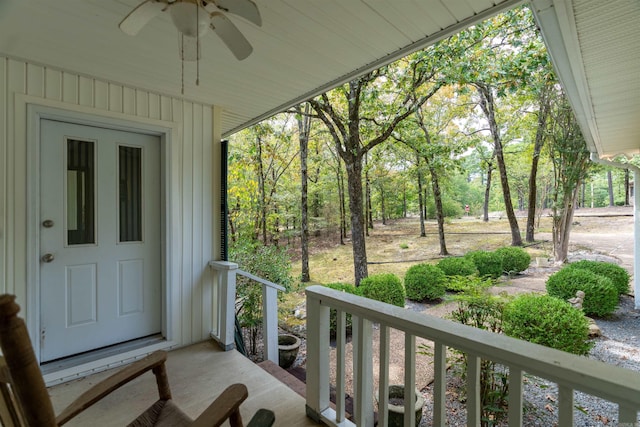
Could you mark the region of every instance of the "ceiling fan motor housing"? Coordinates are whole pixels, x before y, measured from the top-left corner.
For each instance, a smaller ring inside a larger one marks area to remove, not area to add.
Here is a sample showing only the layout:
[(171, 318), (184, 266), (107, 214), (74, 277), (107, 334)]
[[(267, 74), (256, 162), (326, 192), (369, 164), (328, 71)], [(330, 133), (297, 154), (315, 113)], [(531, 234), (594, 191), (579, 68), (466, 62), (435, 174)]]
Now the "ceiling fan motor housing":
[(189, 37), (201, 37), (205, 35), (209, 28), (210, 22), (209, 14), (198, 3), (187, 1), (173, 3), (169, 9), (170, 14), (173, 22), (180, 32)]

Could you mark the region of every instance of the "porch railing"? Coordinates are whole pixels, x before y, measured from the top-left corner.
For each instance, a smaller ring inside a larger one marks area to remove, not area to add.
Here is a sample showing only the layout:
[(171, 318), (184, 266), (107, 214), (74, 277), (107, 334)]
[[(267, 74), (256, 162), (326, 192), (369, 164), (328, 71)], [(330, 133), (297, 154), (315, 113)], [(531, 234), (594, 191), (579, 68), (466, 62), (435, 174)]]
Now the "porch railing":
[(286, 291), (284, 287), (239, 269), (236, 263), (225, 261), (210, 261), (209, 265), (218, 275), (217, 281), (218, 289), (216, 325), (211, 335), (225, 351), (235, 348), (235, 337), (234, 333), (235, 323), (236, 279), (238, 274), (246, 277), (262, 285), (263, 338), (264, 344), (264, 359), (278, 363), (278, 322), (277, 291)]
[[(555, 382), (558, 386), (558, 426), (573, 426), (574, 391), (578, 390), (619, 404), (619, 425), (636, 426), (637, 414), (640, 409), (640, 373), (493, 333), (320, 286), (311, 286), (306, 289), (307, 307), (307, 379), (306, 406), (308, 416), (329, 426), (353, 426), (352, 422), (345, 419), (345, 313), (352, 314), (354, 420), (357, 426), (374, 426), (372, 345), (373, 323), (380, 324), (380, 356), (378, 425), (386, 427), (388, 402), (386, 391), (389, 385), (388, 372), (390, 327), (405, 333), (404, 427), (415, 427), (415, 372), (416, 336), (434, 342), (434, 385), (433, 426), (444, 426), (446, 422), (445, 398), (446, 384), (446, 348), (454, 348), (466, 354), (468, 362), (467, 379), (467, 426), (480, 426), (480, 372), (482, 359), (495, 361), (508, 368), (509, 393), (508, 426), (522, 426), (523, 372)], [(336, 409), (331, 409), (329, 400), (330, 380), (330, 336), (329, 321), (330, 309), (337, 309), (336, 366)]]

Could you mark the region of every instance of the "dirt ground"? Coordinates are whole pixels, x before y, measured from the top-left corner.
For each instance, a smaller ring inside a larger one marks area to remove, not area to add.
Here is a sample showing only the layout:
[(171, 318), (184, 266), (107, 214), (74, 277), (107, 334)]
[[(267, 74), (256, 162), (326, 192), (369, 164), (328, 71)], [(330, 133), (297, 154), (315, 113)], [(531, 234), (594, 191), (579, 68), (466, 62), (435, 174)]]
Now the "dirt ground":
[[(576, 212), (570, 240), (569, 260), (592, 259), (619, 263), (633, 274), (633, 208), (621, 208), (581, 209)], [(418, 237), (419, 224), (417, 219), (405, 219), (391, 222), (386, 225), (377, 224), (372, 231), (367, 243), (370, 266), (369, 274), (392, 272), (402, 277), (408, 267), (419, 262), (437, 261), (439, 249), (435, 223), (429, 223), (427, 227), (427, 237)], [(507, 219), (494, 217), (487, 224), (471, 216), (449, 222), (445, 227), (447, 248), (452, 255), (461, 255), (470, 250), (479, 249), (491, 250), (511, 244)], [(545, 283), (548, 276), (560, 268), (552, 262), (551, 225), (549, 216), (542, 215), (539, 220), (540, 224), (536, 237), (537, 243), (526, 248), (532, 257), (531, 267), (522, 274), (512, 278), (503, 278), (495, 288), (494, 292), (506, 292), (510, 294), (545, 291)], [(390, 383), (402, 383), (404, 375), (404, 334), (394, 330), (391, 335)], [(416, 387), (422, 390), (433, 380), (432, 360), (430, 342), (420, 339), (417, 344), (424, 354), (416, 354)], [(407, 308), (437, 317), (444, 317), (454, 308), (454, 303), (444, 301), (431, 304), (408, 303)], [(349, 257), (350, 252), (343, 247), (324, 244), (323, 261), (331, 260), (338, 265), (341, 257)], [(335, 265), (327, 269), (330, 278), (323, 280), (324, 284), (333, 281), (347, 281), (352, 273), (346, 268), (335, 269)], [(375, 327), (373, 344), (374, 386), (377, 389), (379, 362), (379, 331)], [(350, 380), (352, 364), (351, 353), (352, 346), (348, 343), (346, 351), (346, 367), (347, 393), (352, 391)], [(519, 218), (521, 228), (527, 219)], [(332, 368), (332, 380), (336, 371)]]

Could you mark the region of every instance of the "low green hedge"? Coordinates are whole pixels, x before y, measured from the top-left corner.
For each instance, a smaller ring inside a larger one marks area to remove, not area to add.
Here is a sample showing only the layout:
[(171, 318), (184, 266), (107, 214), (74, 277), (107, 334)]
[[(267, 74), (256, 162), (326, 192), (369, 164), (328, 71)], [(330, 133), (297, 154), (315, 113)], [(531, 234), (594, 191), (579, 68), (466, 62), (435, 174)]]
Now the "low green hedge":
[(565, 301), (574, 297), (579, 290), (585, 292), (585, 297), (583, 303), (583, 310), (585, 314), (597, 316), (607, 316), (614, 312), (617, 307), (619, 298), (618, 292), (610, 279), (606, 277), (598, 275), (586, 269), (566, 267), (551, 275), (547, 280), (546, 285), (547, 293), (551, 296), (559, 298)]
[(437, 267), (441, 269), (443, 273), (447, 276), (468, 276), (473, 275), (478, 273), (478, 270), (472, 260), (468, 258), (464, 257), (448, 257), (442, 259), (437, 263)]
[(476, 251), (468, 252), (465, 257), (473, 262), (477, 269), (481, 277), (499, 278), (503, 274), (502, 259), (501, 255), (494, 252), (480, 250)]
[(504, 273), (511, 275), (519, 273), (529, 268), (531, 261), (531, 256), (523, 248), (511, 246), (512, 247), (503, 247), (496, 250), (495, 253), (499, 255), (502, 259), (502, 269)]
[(453, 275), (445, 277), (445, 290), (452, 292), (466, 292), (489, 288), (495, 284), (494, 280), (490, 278), (481, 278), (475, 275), (469, 276), (460, 276)]
[(373, 275), (361, 280), (359, 288), (362, 296), (387, 303), (395, 305), (403, 308), (405, 304), (405, 290), (399, 278), (393, 274), (387, 273), (389, 274), (381, 274)]
[(502, 327), (505, 334), (513, 337), (578, 355), (587, 355), (594, 344), (589, 339), (589, 327), (588, 320), (581, 311), (576, 309), (563, 300), (548, 295), (526, 294), (517, 297), (506, 305), (503, 312)]
[(404, 278), (404, 282), (407, 298), (414, 301), (434, 300), (442, 297), (446, 294), (445, 283), (445, 275), (439, 267), (427, 264), (418, 264), (409, 268), (406, 273)]
[(582, 260), (569, 264), (566, 268), (579, 268), (588, 270), (596, 274), (607, 277), (611, 280), (619, 295), (629, 293), (629, 286), (630, 276), (626, 269), (618, 265), (612, 263), (587, 260)]

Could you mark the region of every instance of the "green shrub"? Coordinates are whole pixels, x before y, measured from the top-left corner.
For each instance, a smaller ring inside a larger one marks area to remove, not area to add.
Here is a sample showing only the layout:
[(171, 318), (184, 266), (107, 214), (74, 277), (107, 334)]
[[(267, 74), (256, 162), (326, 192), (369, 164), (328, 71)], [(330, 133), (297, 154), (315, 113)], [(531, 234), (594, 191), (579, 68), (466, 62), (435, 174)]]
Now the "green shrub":
[(464, 257), (448, 257), (442, 259), (437, 263), (437, 267), (441, 269), (443, 273), (447, 276), (468, 276), (473, 275), (478, 273), (478, 270), (472, 260), (468, 258)]
[(501, 276), (503, 272), (502, 263), (502, 257), (498, 254), (494, 252), (480, 250), (466, 253), (464, 258), (470, 259), (474, 264), (478, 270), (480, 276), (482, 277), (487, 276), (493, 278), (497, 278)]
[(630, 276), (626, 269), (618, 265), (612, 263), (587, 260), (582, 260), (577, 262), (569, 264), (568, 268), (580, 268), (588, 270), (596, 274), (607, 277), (611, 280), (619, 295), (629, 293), (629, 286)]
[(493, 279), (487, 278), (482, 278), (475, 276), (457, 276), (453, 275), (445, 277), (445, 290), (453, 292), (466, 292), (488, 288), (494, 285)]
[(502, 332), (502, 315), (505, 305), (510, 301), (510, 297), (502, 295), (494, 295), (489, 292), (487, 288), (476, 288), (457, 295), (453, 298), (457, 303), (457, 308), (447, 317), (459, 323), (496, 333)]
[(405, 304), (405, 291), (399, 278), (393, 274), (376, 274), (368, 277), (360, 281), (360, 291), (362, 296), (372, 299), (395, 305), (403, 308)]
[[(293, 282), (290, 273), (291, 268), (290, 257), (285, 249), (271, 245), (266, 246), (257, 240), (245, 239), (240, 239), (229, 246), (229, 258), (238, 264), (240, 268), (255, 275), (283, 286), (289, 291)], [(262, 305), (262, 286), (242, 276), (237, 276), (237, 297), (239, 301), (238, 318), (241, 327), (247, 332), (248, 342), (248, 353), (255, 356), (258, 352), (259, 334), (263, 320)]]
[(497, 249), (495, 253), (500, 255), (502, 259), (502, 268), (503, 272), (510, 275), (519, 273), (530, 267), (531, 257), (525, 250), (519, 247), (512, 247), (505, 247)]
[[(339, 291), (357, 295), (361, 295), (360, 289), (350, 284), (344, 283), (330, 283), (328, 284), (324, 284), (323, 286)], [(335, 338), (337, 334), (337, 311), (334, 309), (330, 309), (330, 335)], [(352, 319), (350, 313), (345, 313), (345, 324), (346, 334), (350, 336), (352, 329)]]
[(418, 264), (409, 268), (406, 273), (404, 278), (404, 282), (407, 298), (414, 301), (433, 300), (443, 297), (446, 293), (445, 286), (445, 274), (437, 266), (426, 264)]
[(503, 314), (503, 332), (507, 335), (534, 343), (579, 355), (586, 355), (594, 344), (589, 341), (589, 331), (588, 320), (581, 311), (574, 308), (568, 303), (560, 299), (547, 295), (528, 294), (518, 296), (505, 307)]
[(547, 279), (546, 286), (547, 293), (551, 296), (559, 298), (565, 301), (575, 296), (578, 290), (585, 292), (585, 297), (583, 303), (583, 310), (586, 315), (606, 316), (614, 312), (618, 304), (619, 295), (611, 280), (606, 277), (598, 275), (586, 269), (566, 267), (553, 274)]
[[(456, 201), (447, 198), (443, 198), (442, 203), (443, 214), (445, 218), (458, 218), (462, 216), (463, 210), (460, 204)], [(429, 218), (436, 218), (436, 211), (435, 204), (432, 200), (427, 203), (427, 214)]]

